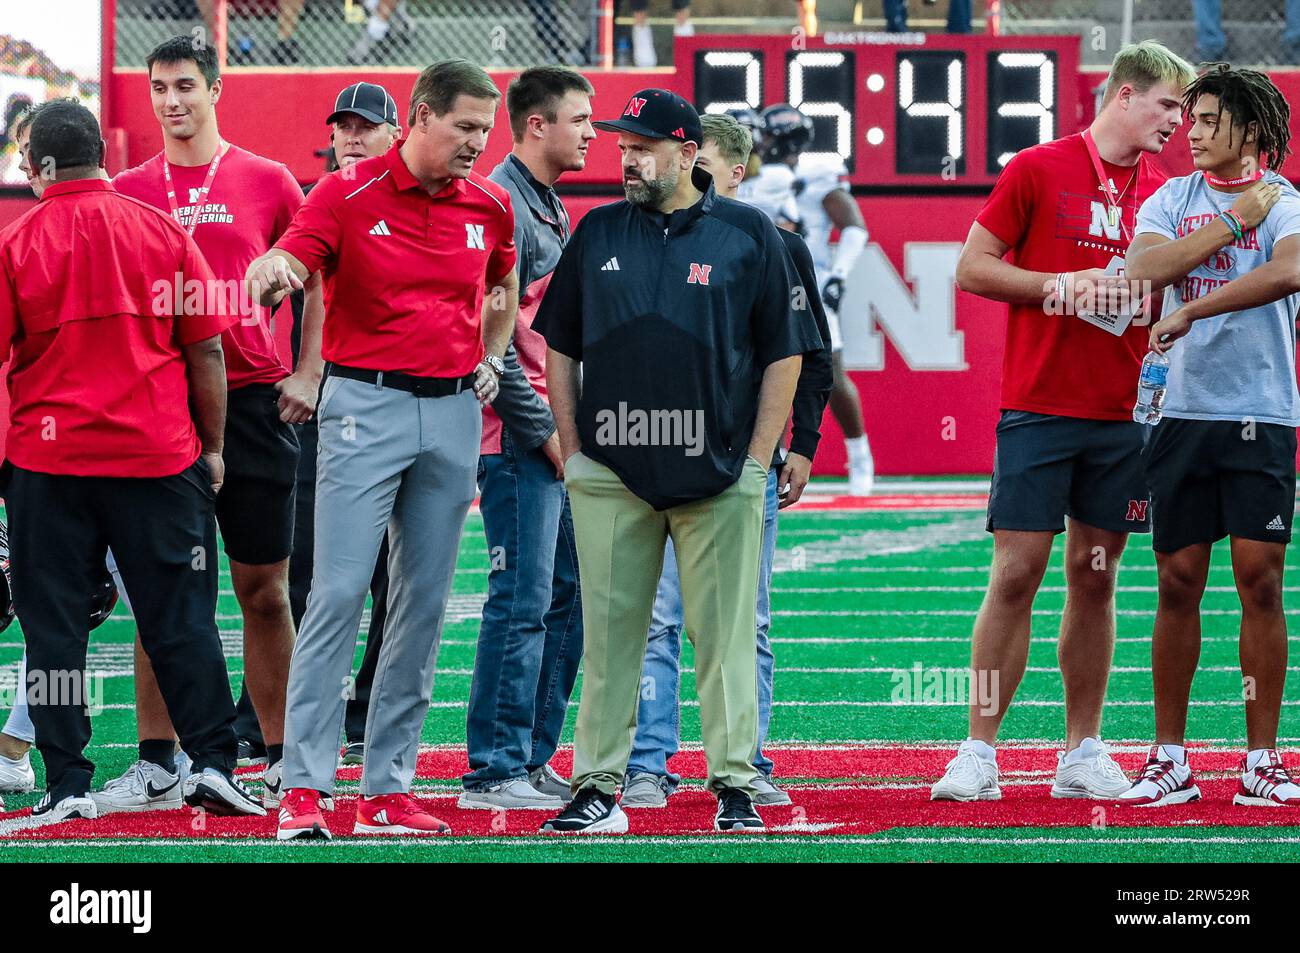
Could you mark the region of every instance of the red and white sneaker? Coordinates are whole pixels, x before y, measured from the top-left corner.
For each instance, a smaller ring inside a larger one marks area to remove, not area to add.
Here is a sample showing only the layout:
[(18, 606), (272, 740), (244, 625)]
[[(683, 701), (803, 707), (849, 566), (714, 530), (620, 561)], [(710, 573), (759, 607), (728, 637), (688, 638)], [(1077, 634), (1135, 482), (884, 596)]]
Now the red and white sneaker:
[(420, 835), (447, 834), (451, 832), (450, 826), (427, 811), (416, 798), (408, 794), (385, 794), (376, 796), (359, 798), (353, 833), (359, 835)]
[(1162, 807), (1186, 803), (1200, 799), (1201, 795), (1188, 765), (1178, 763), (1165, 753), (1161, 746), (1152, 746), (1148, 760), (1141, 773), (1129, 790), (1116, 798), (1117, 803), (1143, 807)]
[(325, 822), (322, 812), (322, 801), (320, 793), (310, 789), (294, 788), (285, 792), (279, 803), (279, 816), (277, 839), (283, 841), (298, 839), (332, 839), (332, 834)]
[(1233, 800), (1234, 805), (1276, 807), (1300, 807), (1300, 786), (1291, 779), (1275, 749), (1268, 749), (1253, 769), (1247, 769), (1247, 758), (1242, 761), (1240, 787)]

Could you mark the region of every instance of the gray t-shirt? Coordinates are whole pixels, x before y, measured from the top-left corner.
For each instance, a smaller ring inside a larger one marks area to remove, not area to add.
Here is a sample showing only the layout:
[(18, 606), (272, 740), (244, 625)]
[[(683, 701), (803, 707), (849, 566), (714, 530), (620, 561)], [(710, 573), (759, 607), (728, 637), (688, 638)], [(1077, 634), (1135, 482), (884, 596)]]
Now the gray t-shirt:
[[(1200, 320), (1168, 353), (1170, 364), (1163, 415), (1181, 419), (1241, 421), (1248, 418), (1257, 422), (1300, 427), (1300, 398), (1296, 375), (1296, 324), (1300, 295), (1293, 295), (1259, 307)], [(1165, 289), (1162, 316), (1171, 314), (1187, 301), (1208, 294), (1232, 280), (1240, 278), (1271, 259), (1275, 243), (1288, 235), (1300, 234), (1300, 193), (1276, 172), (1267, 171), (1265, 180), (1283, 184), (1282, 194), (1261, 225), (1194, 268), (1187, 277)], [(1238, 194), (1213, 190), (1199, 171), (1191, 175), (1170, 179), (1145, 201), (1138, 215), (1135, 233), (1149, 232), (1177, 240), (1214, 221), (1221, 212), (1231, 207)]]

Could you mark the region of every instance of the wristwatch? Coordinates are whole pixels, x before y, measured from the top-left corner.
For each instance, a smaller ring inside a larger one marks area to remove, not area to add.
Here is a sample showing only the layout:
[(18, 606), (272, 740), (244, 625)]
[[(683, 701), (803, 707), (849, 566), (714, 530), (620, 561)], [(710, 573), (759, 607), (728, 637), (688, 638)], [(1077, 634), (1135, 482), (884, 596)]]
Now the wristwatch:
[(502, 377), (504, 373), (505, 367), (502, 359), (494, 355), (486, 354), (481, 361), (492, 369), (497, 374), (498, 378)]

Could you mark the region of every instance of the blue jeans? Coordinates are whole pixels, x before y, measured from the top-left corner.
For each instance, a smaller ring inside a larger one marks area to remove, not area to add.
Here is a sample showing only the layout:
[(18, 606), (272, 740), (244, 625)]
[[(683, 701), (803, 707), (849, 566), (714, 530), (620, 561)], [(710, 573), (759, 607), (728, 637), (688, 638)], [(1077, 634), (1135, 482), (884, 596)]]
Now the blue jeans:
[[(1196, 29), (1196, 46), (1199, 53), (1214, 56), (1221, 56), (1225, 50), (1227, 41), (1222, 29), (1222, 0), (1193, 0), (1193, 6)], [(1282, 39), (1284, 46), (1293, 46), (1300, 45), (1300, 0), (1285, 0), (1285, 27)]]
[[(681, 777), (668, 773), (666, 763), (679, 749), (680, 707), (680, 659), (683, 613), (677, 563), (670, 538), (665, 547), (663, 569), (656, 594), (642, 675), (636, 734), (627, 769), (627, 774), (648, 773), (664, 779), (669, 792), (676, 788)], [(778, 502), (776, 469), (768, 472), (757, 606), (758, 741), (753, 765), (765, 777), (772, 773), (774, 763), (762, 753), (762, 745), (766, 738), (771, 714), (774, 662), (769, 642), (771, 577), (774, 559)]]
[(519, 451), (504, 431), (500, 453), (480, 456), (478, 476), (480, 503), (491, 563), (488, 598), (483, 610), (467, 713), (467, 735), (470, 772), (462, 777), (465, 789), (479, 789), (523, 776), (547, 763), (557, 746), (582, 653), (582, 620), (574, 533), (565, 488), (542, 450)]
[[(946, 33), (971, 33), (971, 0), (950, 0)], [(907, 32), (907, 0), (882, 0), (887, 32)]]

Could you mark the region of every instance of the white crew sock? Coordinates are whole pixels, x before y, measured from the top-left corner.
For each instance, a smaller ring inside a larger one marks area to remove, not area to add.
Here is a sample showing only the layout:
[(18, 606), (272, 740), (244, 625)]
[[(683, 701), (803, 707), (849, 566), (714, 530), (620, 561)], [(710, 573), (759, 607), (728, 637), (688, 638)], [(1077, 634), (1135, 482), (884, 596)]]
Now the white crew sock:
[(1103, 749), (1100, 739), (1089, 737), (1081, 740), (1080, 744), (1065, 754), (1064, 763), (1075, 763), (1084, 761), (1099, 754)]
[(368, 34), (372, 40), (378, 41), (383, 39), (387, 34), (389, 27), (388, 22), (380, 18), (377, 14), (373, 14), (370, 18), (368, 23), (367, 30)]
[(1256, 768), (1265, 757), (1272, 749), (1254, 749), (1247, 752), (1246, 761), (1246, 771), (1250, 771)]
[(1185, 746), (1181, 745), (1172, 745), (1167, 744), (1159, 746), (1159, 753), (1164, 755), (1168, 759), (1179, 765), (1186, 765), (1186, 755)]
[(996, 752), (995, 748), (980, 740), (969, 738), (960, 745), (963, 749), (971, 751), (983, 760), (991, 762), (996, 762)]
[(850, 464), (870, 462), (872, 456), (867, 435), (863, 435), (855, 438), (846, 438), (845, 443)]

